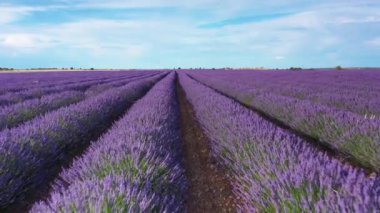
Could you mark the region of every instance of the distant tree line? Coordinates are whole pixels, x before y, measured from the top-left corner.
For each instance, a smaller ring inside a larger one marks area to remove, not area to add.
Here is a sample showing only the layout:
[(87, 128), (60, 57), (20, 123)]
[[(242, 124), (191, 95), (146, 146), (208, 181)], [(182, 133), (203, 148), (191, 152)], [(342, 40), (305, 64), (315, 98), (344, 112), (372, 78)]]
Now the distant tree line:
[[(303, 70), (303, 68), (299, 67), (291, 67), (288, 69), (293, 70)], [(334, 68), (337, 70), (341, 70), (345, 69), (341, 66), (339, 65)], [(314, 70), (312, 67), (310, 70)]]
[(29, 70), (56, 70), (59, 68), (53, 68), (55, 67), (51, 68), (32, 68)]
[[(24, 70), (34, 70), (32, 71), (38, 70), (36, 71), (41, 70), (96, 70), (93, 68), (76, 68), (72, 67), (64, 68), (58, 68), (54, 67), (46, 68), (41, 67), (39, 68), (29, 68)], [(0, 67), (0, 71), (11, 71), (15, 70), (14, 68)]]
[(302, 68), (300, 67), (291, 67), (288, 69), (293, 70), (302, 70)]
[(51, 68), (31, 68), (28, 70), (96, 70), (93, 68), (82, 68), (70, 67), (66, 67), (68, 68), (64, 67), (60, 68), (53, 67)]
[(7, 71), (11, 71), (15, 69), (14, 68), (10, 68), (0, 67), (0, 71), (1, 70), (5, 71), (3, 70)]
[(93, 68), (79, 68), (72, 67), (68, 68), (61, 68), (61, 70), (96, 70)]

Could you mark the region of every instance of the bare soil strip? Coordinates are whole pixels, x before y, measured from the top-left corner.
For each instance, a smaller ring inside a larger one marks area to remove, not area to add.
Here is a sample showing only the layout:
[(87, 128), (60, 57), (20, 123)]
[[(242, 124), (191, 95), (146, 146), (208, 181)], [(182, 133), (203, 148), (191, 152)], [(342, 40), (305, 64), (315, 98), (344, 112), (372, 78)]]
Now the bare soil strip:
[(188, 196), (186, 204), (188, 212), (194, 213), (199, 212), (236, 212), (236, 199), (232, 191), (232, 187), (226, 175), (226, 173), (217, 163), (210, 153), (209, 141), (195, 119), (195, 115), (191, 105), (186, 99), (184, 92), (177, 80), (177, 93), (179, 101), (181, 117), (182, 146), (184, 159), (184, 165), (189, 183)]
[(363, 169), (367, 175), (373, 175), (377, 172), (371, 168), (367, 166), (362, 164), (358, 161), (352, 156), (348, 153), (344, 153), (334, 147), (328, 143), (317, 139), (301, 131), (294, 129), (287, 124), (281, 121), (274, 117), (269, 115), (263, 111), (254, 107), (241, 102), (237, 99), (216, 89), (211, 87), (189, 75), (188, 76), (192, 79), (205, 86), (213, 90), (219, 94), (229, 98), (233, 100), (248, 109), (251, 110), (262, 117), (264, 119), (274, 124), (280, 128), (285, 130), (301, 138), (306, 142), (323, 152), (324, 152), (329, 156), (338, 160), (344, 163), (350, 164), (352, 166), (359, 169)]

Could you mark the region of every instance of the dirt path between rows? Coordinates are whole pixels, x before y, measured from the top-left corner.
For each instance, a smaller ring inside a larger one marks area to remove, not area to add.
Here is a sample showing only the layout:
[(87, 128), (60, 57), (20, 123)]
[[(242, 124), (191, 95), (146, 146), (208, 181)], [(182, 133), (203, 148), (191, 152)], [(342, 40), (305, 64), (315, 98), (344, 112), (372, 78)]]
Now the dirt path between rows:
[(189, 183), (188, 197), (186, 203), (188, 212), (194, 213), (201, 212), (219, 212), (236, 212), (236, 200), (233, 194), (231, 185), (222, 168), (218, 166), (216, 162), (212, 157), (208, 143), (208, 139), (205, 135), (195, 119), (195, 115), (190, 104), (186, 99), (184, 92), (177, 80), (177, 92), (179, 101), (181, 117), (182, 145), (184, 160), (184, 165)]

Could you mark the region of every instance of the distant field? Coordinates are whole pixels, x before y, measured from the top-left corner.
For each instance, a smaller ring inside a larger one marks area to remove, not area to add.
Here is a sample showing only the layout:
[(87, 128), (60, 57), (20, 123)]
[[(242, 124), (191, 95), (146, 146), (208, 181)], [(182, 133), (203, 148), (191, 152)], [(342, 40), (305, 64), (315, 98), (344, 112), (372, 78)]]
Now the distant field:
[(7, 73), (24, 72), (74, 72), (91, 71), (117, 71), (117, 69), (93, 69), (95, 70), (87, 69), (72, 69), (74, 70), (68, 69), (32, 69), (34, 70), (26, 69), (17, 69), (13, 70), (0, 70), (0, 73)]
[(233, 212), (377, 212), (380, 207), (380, 69), (352, 69), (343, 70), (329, 69), (306, 70), (131, 70), (124, 72), (112, 70), (30, 70), (0, 71), (0, 212), (98, 212)]

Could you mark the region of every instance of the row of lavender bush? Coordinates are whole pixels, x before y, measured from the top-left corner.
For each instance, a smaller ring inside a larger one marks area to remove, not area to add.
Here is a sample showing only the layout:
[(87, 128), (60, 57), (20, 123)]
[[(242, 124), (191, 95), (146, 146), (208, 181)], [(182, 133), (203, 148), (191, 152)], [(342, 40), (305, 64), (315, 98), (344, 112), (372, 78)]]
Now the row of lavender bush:
[(376, 171), (380, 171), (380, 120), (367, 118), (351, 112), (334, 108), (304, 100), (279, 95), (268, 92), (264, 92), (255, 89), (255, 85), (243, 85), (229, 81), (219, 80), (216, 74), (213, 78), (206, 78), (202, 75), (192, 75), (193, 77), (227, 95), (233, 97), (243, 103), (261, 111), (298, 131), (302, 132), (339, 151), (347, 154), (360, 164)]
[(69, 84), (78, 83), (94, 80), (104, 80), (108, 78), (119, 77), (123, 77), (125, 74), (120, 73), (116, 75), (117, 74), (104, 75), (104, 73), (82, 73), (84, 72), (76, 73), (67, 73), (66, 76), (61, 73), (53, 72), (49, 72), (45, 73), (27, 73), (14, 73), (6, 74), (2, 73), (0, 81), (0, 95), (11, 92), (17, 92), (39, 88), (45, 88), (52, 87), (60, 85), (61, 86)]
[(42, 96), (41, 98), (31, 99), (12, 105), (0, 107), (0, 131), (6, 128), (12, 128), (24, 122), (32, 119), (37, 116), (45, 113), (59, 108), (65, 106), (81, 101), (85, 99), (96, 95), (108, 89), (116, 87), (144, 78), (151, 77), (158, 74), (150, 74), (137, 77), (133, 77), (125, 79), (115, 81), (108, 83), (98, 84), (93, 86), (89, 88), (84, 92), (80, 91), (68, 91)]
[(151, 77), (157, 75), (161, 74), (160, 73), (154, 72), (148, 72), (150, 73), (145, 73), (138, 75), (130, 77), (130, 78), (113, 81), (106, 83), (105, 83), (94, 85), (88, 88), (85, 92), (85, 94), (87, 97), (95, 95), (100, 93), (108, 89), (115, 87), (121, 86), (129, 82), (145, 78)]
[(70, 168), (62, 172), (48, 201), (39, 203), (34, 206), (31, 212), (167, 212), (184, 212), (184, 196), (186, 188), (186, 180), (181, 165), (179, 119), (179, 114), (175, 91), (174, 73), (172, 73), (154, 86), (148, 94), (132, 106), (126, 115), (119, 121), (103, 136), (97, 141), (92, 144), (85, 154), (76, 160)]
[(269, 122), (232, 100), (213, 91), (185, 75), (181, 73), (180, 82), (184, 89), (187, 97), (193, 106), (198, 120), (212, 142), (211, 146), (213, 154), (224, 164), (229, 172), (231, 180), (234, 186), (234, 192), (245, 201), (240, 205), (241, 211), (258, 212), (377, 212), (380, 208), (380, 178), (376, 176), (366, 176), (362, 170), (354, 168), (337, 160), (318, 150), (301, 139)]
[[(112, 86), (112, 84), (117, 84), (121, 85), (123, 81), (128, 80), (134, 79), (138, 79), (143, 77), (147, 77), (151, 75), (155, 75), (163, 72), (142, 71), (138, 71), (140, 72), (119, 72), (124, 74), (120, 75), (122, 74), (116, 75), (111, 75), (107, 77), (98, 78), (98, 79), (79, 80), (68, 83), (69, 82), (63, 82), (59, 84), (55, 84), (47, 87), (36, 87), (36, 89), (40, 89), (42, 88), (46, 90), (51, 90), (48, 88), (53, 88), (57, 87), (57, 85), (61, 87), (65, 86), (71, 88), (71, 87), (75, 87), (79, 84), (88, 82), (86, 83), (96, 82), (96, 84), (92, 84), (88, 87), (85, 87), (85, 90), (92, 90), (96, 91), (95, 87), (96, 88), (104, 85), (105, 86)], [(83, 90), (83, 87), (79, 88)]]
[(0, 108), (0, 131), (6, 128), (12, 128), (39, 115), (52, 110), (78, 102), (84, 99), (84, 93), (80, 91), (67, 91), (59, 93), (43, 96), (40, 98), (27, 100), (23, 102), (17, 104), (1, 107)]
[(370, 117), (378, 117), (380, 114), (380, 84), (380, 72), (362, 70), (352, 71), (333, 71), (307, 71), (303, 72), (285, 71), (222, 71), (218, 72), (196, 71), (198, 73), (210, 77), (217, 75), (218, 79), (232, 81), (241, 85), (245, 85), (249, 88), (253, 86), (257, 90), (264, 93), (268, 92), (300, 99), (305, 99), (332, 107), (343, 109), (362, 115)]
[(8, 92), (15, 92), (24, 90), (28, 90), (36, 88), (46, 87), (50, 87), (60, 85), (62, 86), (68, 84), (75, 83), (79, 83), (92, 80), (105, 80), (105, 79), (122, 77), (130, 74), (125, 72), (109, 72), (101, 71), (99, 72), (48, 72), (32, 73), (28, 72), (18, 73), (2, 73), (0, 81), (0, 94)]
[(26, 90), (15, 92), (9, 92), (4, 94), (0, 96), (0, 106), (8, 105), (17, 103), (23, 101), (27, 99), (38, 98), (44, 95), (70, 90), (78, 90), (82, 91), (94, 85), (105, 83), (113, 81), (120, 79), (130, 78), (132, 77), (139, 76), (142, 74), (130, 73), (128, 75), (121, 77), (112, 78), (108, 78), (100, 80), (92, 80), (83, 82), (60, 85), (48, 87), (39, 87), (28, 90)]
[(45, 86), (39, 85), (27, 89), (16, 91), (8, 92), (0, 96), (0, 106), (14, 104), (28, 99), (41, 97), (43, 95), (60, 92), (68, 90), (85, 90), (90, 87), (94, 85), (110, 82), (120, 79), (128, 78), (130, 74), (133, 77), (131, 73), (127, 75), (114, 77), (110, 76), (110, 77), (95, 78), (95, 79), (91, 78), (87, 80), (81, 80), (77, 79), (77, 81), (69, 83), (58, 83), (54, 85)]
[(79, 72), (48, 72), (36, 73), (32, 72), (14, 73), (1, 73), (0, 86), (0, 94), (8, 92), (15, 92), (23, 90), (28, 90), (36, 88), (47, 87), (53, 87), (59, 85), (63, 86), (64, 85), (75, 83), (79, 83), (87, 81), (95, 80), (116, 79), (125, 77), (133, 74), (152, 73), (156, 73), (165, 72), (165, 70), (145, 71), (141, 70), (137, 71), (93, 71), (89, 72), (85, 71)]
[(44, 95), (70, 90), (84, 90), (93, 85), (94, 85), (113, 79), (104, 78), (100, 78), (102, 79), (94, 79), (66, 84), (57, 84), (53, 86), (38, 86), (24, 90), (19, 90), (7, 92), (1, 95), (0, 96), (0, 106), (4, 106), (18, 103), (24, 101), (28, 99), (39, 98)]
[(0, 208), (21, 200), (37, 187), (42, 184), (47, 185), (46, 179), (54, 175), (52, 174), (60, 163), (68, 161), (73, 151), (80, 149), (85, 146), (92, 140), (100, 136), (112, 123), (118, 116), (122, 115), (128, 106), (132, 105), (134, 101), (141, 97), (149, 88), (162, 77), (162, 75), (147, 79), (140, 80), (116, 89), (112, 89), (101, 94), (76, 104), (61, 108), (24, 124), (18, 127), (0, 132)]

